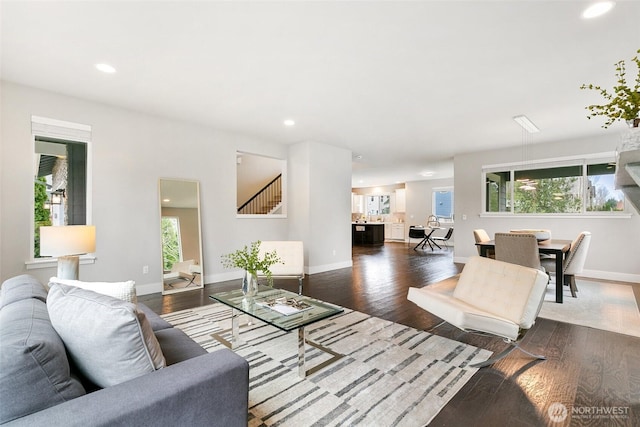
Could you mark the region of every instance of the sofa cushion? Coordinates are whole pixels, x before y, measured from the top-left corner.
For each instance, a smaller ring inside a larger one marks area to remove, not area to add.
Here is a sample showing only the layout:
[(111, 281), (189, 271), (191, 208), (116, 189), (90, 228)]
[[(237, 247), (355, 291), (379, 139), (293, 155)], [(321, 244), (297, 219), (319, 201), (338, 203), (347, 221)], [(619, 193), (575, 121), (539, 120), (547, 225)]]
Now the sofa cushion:
[(60, 283), (65, 285), (74, 286), (84, 289), (90, 290), (104, 295), (108, 295), (116, 298), (136, 304), (137, 302), (137, 298), (134, 281), (116, 282), (86, 282), (77, 280), (61, 279), (56, 277), (52, 277), (49, 284), (50, 288), (53, 283)]
[(9, 279), (4, 282), (0, 290), (0, 308), (20, 300), (34, 298), (41, 300), (42, 302), (46, 302), (47, 294), (47, 290), (35, 277), (28, 275), (20, 275)]
[[(30, 298), (17, 301), (0, 309), (0, 405), (0, 424), (47, 408), (86, 394), (79, 381), (70, 375), (69, 363), (63, 342), (51, 325), (45, 303), (38, 298)], [(32, 288), (28, 282), (24, 288)]]
[(138, 310), (134, 304), (119, 299), (80, 288), (56, 283), (51, 286), (47, 301), (47, 305), (52, 324), (64, 342), (75, 364), (85, 377), (97, 385), (104, 388), (129, 380), (164, 367), (165, 361), (159, 344), (144, 313)]

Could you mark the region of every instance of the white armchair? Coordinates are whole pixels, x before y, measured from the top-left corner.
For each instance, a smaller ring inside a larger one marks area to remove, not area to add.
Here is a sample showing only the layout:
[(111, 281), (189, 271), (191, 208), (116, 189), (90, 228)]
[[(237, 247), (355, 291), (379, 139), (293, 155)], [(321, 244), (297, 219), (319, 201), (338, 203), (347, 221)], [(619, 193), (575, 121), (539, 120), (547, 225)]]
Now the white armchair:
[(187, 286), (193, 284), (197, 274), (201, 274), (201, 268), (194, 259), (173, 263), (170, 271), (164, 273), (163, 278), (164, 283), (170, 286), (176, 281), (188, 281)]
[(463, 331), (481, 333), (501, 337), (510, 344), (506, 350), (489, 360), (472, 366), (481, 367), (490, 365), (503, 358), (516, 348), (536, 358), (545, 359), (544, 356), (535, 355), (521, 348), (518, 344), (524, 335), (533, 325), (543, 303), (548, 276), (539, 270), (482, 257), (474, 256), (468, 261), (460, 275), (451, 278), (438, 283), (420, 288), (409, 288), (408, 299), (420, 307)]
[[(275, 251), (283, 263), (279, 263), (274, 265), (270, 268), (273, 278), (294, 278), (298, 279), (299, 287), (299, 294), (302, 294), (304, 275), (304, 250), (302, 241), (261, 241), (259, 252), (261, 258), (267, 252)], [(263, 273), (259, 270), (258, 277), (265, 277)]]

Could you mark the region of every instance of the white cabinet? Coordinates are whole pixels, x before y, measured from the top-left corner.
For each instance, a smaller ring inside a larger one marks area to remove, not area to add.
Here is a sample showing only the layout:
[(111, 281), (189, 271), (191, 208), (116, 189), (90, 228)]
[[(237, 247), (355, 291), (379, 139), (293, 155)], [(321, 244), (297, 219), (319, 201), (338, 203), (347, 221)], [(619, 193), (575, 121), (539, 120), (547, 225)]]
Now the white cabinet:
[(385, 240), (389, 240), (392, 239), (392, 224), (390, 223), (384, 223), (384, 230)]
[(406, 196), (405, 189), (399, 189), (395, 190), (395, 212), (399, 212), (401, 213), (406, 211)]
[(364, 195), (360, 195), (358, 194), (352, 193), (352, 213), (364, 214)]
[(391, 224), (391, 239), (396, 240), (404, 240), (405, 238), (405, 224), (403, 223), (395, 223)]

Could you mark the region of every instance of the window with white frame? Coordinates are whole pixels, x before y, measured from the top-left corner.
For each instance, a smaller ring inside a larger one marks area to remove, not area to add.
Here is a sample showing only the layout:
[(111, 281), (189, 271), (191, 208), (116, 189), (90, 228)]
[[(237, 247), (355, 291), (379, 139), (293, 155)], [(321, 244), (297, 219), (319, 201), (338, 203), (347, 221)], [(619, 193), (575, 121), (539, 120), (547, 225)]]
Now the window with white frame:
[(91, 159), (90, 152), (91, 126), (36, 116), (32, 116), (32, 133), (34, 148), (34, 162), (33, 221), (31, 250), (33, 259), (41, 258), (39, 230), (41, 226), (86, 225), (91, 223)]
[(538, 161), (533, 165), (516, 164), (512, 165), (483, 167), (484, 189), (484, 213), (531, 214), (579, 214), (612, 212), (624, 212), (624, 194), (614, 187), (615, 162), (612, 157), (581, 158), (547, 161)]
[(434, 188), (432, 192), (432, 214), (436, 216), (441, 221), (453, 221), (454, 211), (454, 192), (452, 187), (447, 187), (443, 188)]

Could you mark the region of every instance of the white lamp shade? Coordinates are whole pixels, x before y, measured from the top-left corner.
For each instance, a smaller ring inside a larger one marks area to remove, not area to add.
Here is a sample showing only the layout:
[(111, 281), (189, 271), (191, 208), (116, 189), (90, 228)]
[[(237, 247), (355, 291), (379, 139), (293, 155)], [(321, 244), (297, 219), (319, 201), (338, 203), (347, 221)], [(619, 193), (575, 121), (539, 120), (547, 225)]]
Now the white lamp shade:
[(46, 256), (52, 256), (56, 257), (70, 255), (77, 255), (95, 252), (95, 226), (83, 225), (73, 225), (69, 226), (44, 226), (40, 227), (40, 254)]

